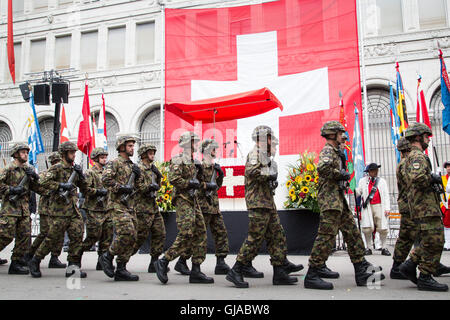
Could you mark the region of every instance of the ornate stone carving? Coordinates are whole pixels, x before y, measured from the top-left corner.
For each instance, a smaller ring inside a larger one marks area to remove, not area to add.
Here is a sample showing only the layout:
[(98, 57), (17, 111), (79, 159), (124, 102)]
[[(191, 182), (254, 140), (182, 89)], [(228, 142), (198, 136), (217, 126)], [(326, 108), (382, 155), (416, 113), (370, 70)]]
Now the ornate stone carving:
[(393, 55), (396, 55), (396, 46), (394, 43), (390, 43), (386, 44), (382, 43), (382, 44), (370, 46), (367, 46), (363, 49), (365, 49), (365, 56), (368, 57), (381, 57)]

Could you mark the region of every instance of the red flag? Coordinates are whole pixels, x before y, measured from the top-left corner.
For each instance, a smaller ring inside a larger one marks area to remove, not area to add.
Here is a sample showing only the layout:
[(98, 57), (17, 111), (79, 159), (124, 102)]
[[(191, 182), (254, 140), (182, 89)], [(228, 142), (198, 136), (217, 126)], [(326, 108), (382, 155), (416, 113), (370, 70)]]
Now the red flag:
[(8, 30), (7, 41), (8, 63), (10, 72), (14, 85), (15, 83), (15, 61), (14, 50), (13, 29), (13, 15), (12, 4), (12, 0), (8, 0)]
[(93, 148), (90, 121), (90, 109), (88, 91), (88, 85), (86, 81), (85, 87), (85, 91), (83, 103), (82, 112), (83, 119), (80, 123), (79, 128), (77, 145), (80, 151), (88, 155), (90, 161), (90, 154)]
[(416, 118), (416, 122), (420, 122), (425, 123), (431, 130), (431, 123), (429, 117), (424, 94), (423, 90), (420, 89), (421, 80), (421, 76), (420, 75), (418, 79), (417, 92), (417, 107)]
[(60, 124), (61, 122), (60, 135), (60, 143), (67, 141), (69, 141), (69, 137), (66, 118), (64, 105), (62, 105), (61, 115), (61, 119)]

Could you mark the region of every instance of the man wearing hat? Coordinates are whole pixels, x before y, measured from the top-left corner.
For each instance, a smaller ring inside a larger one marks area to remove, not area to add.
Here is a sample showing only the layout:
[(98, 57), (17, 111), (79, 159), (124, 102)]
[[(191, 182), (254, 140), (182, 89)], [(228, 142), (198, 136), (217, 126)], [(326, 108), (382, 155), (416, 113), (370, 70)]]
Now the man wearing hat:
[[(38, 205), (39, 221), (40, 226), (39, 233), (34, 240), (29, 251), (25, 256), (25, 260), (28, 262), (31, 259), (38, 248), (44, 240), (49, 231), (50, 227), (49, 214), (49, 209), (50, 193), (48, 189), (42, 188), (40, 185), (40, 197)], [(55, 247), (51, 249), (51, 257), (47, 268), (66, 268), (66, 264), (61, 262), (58, 258), (61, 252), (63, 245), (63, 238), (60, 243), (55, 245)], [(58, 151), (54, 151), (48, 156), (51, 166), (55, 165), (61, 161), (61, 157)], [(45, 175), (48, 169), (41, 172), (40, 176), (41, 180)]]
[[(39, 176), (35, 171), (33, 167), (27, 164), (28, 160), (29, 146), (25, 143), (17, 143), (12, 146), (10, 156), (14, 159), (0, 174), (0, 193), (2, 196), (2, 205), (0, 211), (0, 252), (15, 239), (15, 243), (11, 258), (11, 262), (8, 273), (11, 274), (28, 274), (29, 270), (24, 264), (23, 258), (29, 248), (29, 244), (31, 240), (31, 225), (29, 207), (30, 190), (37, 192), (39, 191)], [(27, 180), (26, 184), (20, 182)], [(25, 176), (27, 179), (23, 180)]]
[[(87, 189), (85, 195), (85, 200), (82, 207), (86, 212), (87, 217), (86, 230), (86, 237), (83, 242), (83, 252), (88, 251), (98, 240), (98, 259), (109, 247), (113, 238), (113, 226), (111, 217), (108, 214), (106, 210), (107, 190), (104, 188), (101, 180), (104, 169), (107, 162), (108, 152), (103, 148), (99, 147), (92, 150), (90, 158), (94, 161), (94, 166), (86, 171), (86, 177)], [(101, 270), (101, 264), (97, 261), (96, 270)]]
[(365, 254), (368, 255), (372, 254), (373, 238), (374, 227), (380, 236), (381, 246), (381, 254), (387, 256), (391, 255), (386, 245), (388, 230), (388, 217), (390, 210), (390, 203), (389, 192), (386, 181), (382, 178), (378, 176), (378, 169), (382, 166), (375, 163), (371, 163), (366, 166), (365, 172), (368, 174), (361, 179), (356, 190), (356, 195), (361, 197), (361, 205), (362, 209), (361, 216), (361, 226), (366, 242)]

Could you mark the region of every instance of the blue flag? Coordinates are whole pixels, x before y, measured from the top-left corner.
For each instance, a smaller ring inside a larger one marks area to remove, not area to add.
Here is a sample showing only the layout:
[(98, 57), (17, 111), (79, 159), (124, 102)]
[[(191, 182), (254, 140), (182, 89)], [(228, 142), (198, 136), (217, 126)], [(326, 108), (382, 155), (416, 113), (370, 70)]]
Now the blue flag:
[(449, 93), (450, 87), (450, 83), (447, 72), (445, 63), (442, 55), (442, 51), (439, 49), (440, 54), (439, 54), (441, 65), (441, 97), (444, 108), (442, 112), (443, 124), (443, 131), (450, 135), (450, 91)]
[(27, 121), (28, 122), (27, 126), (28, 144), (30, 148), (29, 157), (29, 163), (35, 167), (37, 160), (37, 155), (44, 152), (44, 146), (43, 146), (41, 134), (35, 108), (34, 101), (34, 97), (32, 92), (30, 90), (30, 106), (32, 110), (32, 114), (29, 117)]
[(355, 119), (353, 137), (352, 147), (354, 171), (354, 176), (350, 183), (350, 187), (353, 191), (357, 187), (360, 179), (364, 176), (364, 172), (365, 166), (363, 148), (361, 132), (359, 123), (358, 114), (358, 110), (359, 109), (355, 108)]
[(390, 105), (391, 127), (391, 136), (394, 147), (396, 153), (397, 163), (401, 162), (400, 161), (400, 153), (397, 149), (397, 145), (398, 141), (400, 138), (400, 119), (397, 112), (396, 103), (394, 98), (392, 85), (389, 82), (390, 92)]

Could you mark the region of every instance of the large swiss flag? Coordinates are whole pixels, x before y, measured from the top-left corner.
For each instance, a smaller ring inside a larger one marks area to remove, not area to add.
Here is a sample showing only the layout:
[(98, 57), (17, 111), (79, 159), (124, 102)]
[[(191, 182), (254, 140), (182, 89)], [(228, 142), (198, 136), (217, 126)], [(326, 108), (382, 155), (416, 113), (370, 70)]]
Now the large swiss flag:
[[(262, 4), (222, 8), (194, 9), (166, 9), (165, 40), (165, 97), (166, 103), (194, 101), (268, 87), (283, 104), (283, 112), (278, 109), (256, 117), (219, 123), (215, 124), (215, 138), (223, 148), (219, 156), (223, 158), (234, 158), (239, 163), (243, 163), (247, 152), (252, 148), (251, 133), (255, 126), (262, 124), (270, 125), (280, 137), (279, 156), (290, 162), (300, 153), (306, 150), (319, 152), (325, 143), (320, 134), (320, 128), (327, 120), (339, 120), (339, 90), (343, 93), (346, 119), (349, 125), (349, 135), (353, 136), (353, 123), (355, 118), (353, 106), (354, 101), (362, 115), (356, 11), (356, 2), (349, 0), (280, 0)], [(214, 135), (213, 124), (191, 125), (170, 112), (165, 112), (165, 159), (169, 160), (178, 151), (177, 142), (179, 135), (187, 129), (194, 130), (204, 138), (210, 138)]]

